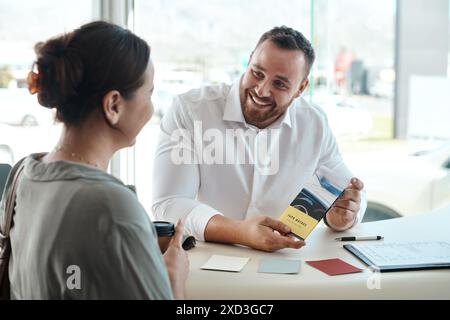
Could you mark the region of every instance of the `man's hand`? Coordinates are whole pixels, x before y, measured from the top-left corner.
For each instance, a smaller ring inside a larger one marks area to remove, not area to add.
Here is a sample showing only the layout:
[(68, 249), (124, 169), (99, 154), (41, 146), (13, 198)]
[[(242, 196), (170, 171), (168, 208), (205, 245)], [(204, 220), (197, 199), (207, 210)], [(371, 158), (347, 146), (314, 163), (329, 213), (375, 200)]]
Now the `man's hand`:
[(304, 241), (294, 239), (294, 238), (288, 234), (291, 232), (290, 228), (286, 225), (279, 221), (267, 216), (254, 216), (243, 221), (240, 227), (242, 238), (241, 244), (257, 249), (270, 252), (285, 248), (290, 248), (299, 249), (305, 245)]
[(343, 231), (349, 229), (354, 223), (358, 213), (360, 209), (361, 195), (361, 191), (364, 187), (364, 184), (358, 178), (352, 178), (349, 186), (345, 190), (342, 196), (337, 200), (333, 206), (326, 215), (326, 219), (331, 228), (337, 231)]
[(298, 249), (305, 245), (304, 241), (297, 240), (290, 236), (290, 228), (281, 222), (267, 216), (256, 216), (242, 220), (236, 220), (225, 217), (221, 215), (215, 215), (209, 221), (205, 229), (205, 241), (238, 244), (239, 244), (260, 250), (272, 252), (284, 248), (293, 248)]

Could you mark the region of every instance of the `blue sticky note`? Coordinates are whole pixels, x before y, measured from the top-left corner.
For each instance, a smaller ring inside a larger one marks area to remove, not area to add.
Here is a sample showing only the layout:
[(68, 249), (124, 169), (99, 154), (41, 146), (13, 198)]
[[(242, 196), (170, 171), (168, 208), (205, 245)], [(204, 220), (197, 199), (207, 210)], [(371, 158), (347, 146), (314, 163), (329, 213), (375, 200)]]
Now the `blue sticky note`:
[(277, 258), (263, 258), (260, 262), (258, 273), (268, 273), (289, 274), (296, 274), (299, 272), (301, 261), (297, 260)]

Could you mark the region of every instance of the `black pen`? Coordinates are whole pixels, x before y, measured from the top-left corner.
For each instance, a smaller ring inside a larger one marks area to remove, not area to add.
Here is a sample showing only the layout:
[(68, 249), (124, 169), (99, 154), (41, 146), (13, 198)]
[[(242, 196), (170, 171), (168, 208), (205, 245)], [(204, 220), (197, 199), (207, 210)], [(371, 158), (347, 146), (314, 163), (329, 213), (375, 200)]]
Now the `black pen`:
[(364, 236), (358, 237), (352, 236), (354, 237), (343, 237), (337, 238), (334, 240), (339, 241), (362, 241), (377, 240), (381, 240), (385, 238), (381, 236)]

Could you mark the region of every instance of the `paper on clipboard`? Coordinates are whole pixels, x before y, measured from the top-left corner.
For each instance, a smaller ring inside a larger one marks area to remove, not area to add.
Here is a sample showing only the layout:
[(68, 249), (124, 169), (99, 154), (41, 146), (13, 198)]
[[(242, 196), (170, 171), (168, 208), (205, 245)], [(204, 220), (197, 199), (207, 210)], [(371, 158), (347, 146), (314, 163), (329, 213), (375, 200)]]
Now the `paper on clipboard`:
[(344, 245), (344, 248), (351, 252), (366, 263), (381, 270), (395, 270), (418, 269), (445, 267), (450, 267), (450, 242), (440, 241), (431, 241), (427, 242), (384, 243), (375, 245), (361, 244), (354, 244)]

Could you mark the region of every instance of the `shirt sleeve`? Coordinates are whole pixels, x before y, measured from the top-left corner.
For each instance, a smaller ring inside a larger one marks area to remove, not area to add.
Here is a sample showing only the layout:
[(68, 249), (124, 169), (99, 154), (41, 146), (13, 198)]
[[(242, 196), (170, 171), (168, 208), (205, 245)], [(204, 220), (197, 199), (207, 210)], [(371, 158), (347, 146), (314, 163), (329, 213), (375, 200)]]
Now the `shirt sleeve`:
[[(321, 154), (318, 165), (317, 172), (319, 175), (323, 175), (327, 172), (331, 173), (340, 180), (348, 182), (354, 176), (345, 163), (339, 151), (336, 140), (330, 128), (325, 113), (323, 117), (324, 124), (323, 129), (323, 134)], [(361, 196), (360, 209), (357, 215), (355, 222), (352, 227), (361, 222), (367, 207), (367, 200), (364, 188), (361, 192)]]
[(160, 127), (160, 135), (155, 158), (153, 176), (153, 197), (152, 210), (156, 219), (175, 222), (180, 218), (184, 223), (186, 233), (192, 235), (199, 240), (204, 241), (204, 233), (207, 223), (213, 216), (221, 213), (209, 206), (196, 200), (200, 185), (200, 171), (197, 156), (194, 135), (194, 124), (192, 118), (189, 114), (188, 108), (184, 107), (181, 98), (175, 97), (173, 104), (162, 120)]

